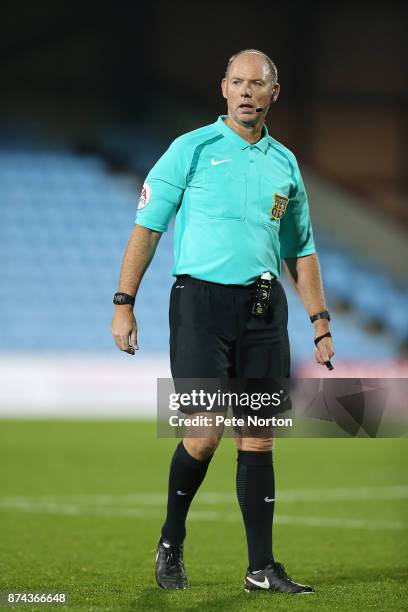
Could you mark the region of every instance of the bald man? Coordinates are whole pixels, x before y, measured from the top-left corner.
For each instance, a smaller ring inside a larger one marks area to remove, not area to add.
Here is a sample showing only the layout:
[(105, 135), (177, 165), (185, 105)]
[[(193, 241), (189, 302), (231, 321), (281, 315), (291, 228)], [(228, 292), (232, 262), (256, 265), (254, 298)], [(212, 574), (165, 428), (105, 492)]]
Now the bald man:
[[(232, 56), (221, 84), (222, 94), (227, 102), (227, 115), (220, 116), (215, 123), (182, 135), (174, 141), (148, 174), (142, 189), (135, 226), (123, 260), (112, 328), (114, 339), (120, 350), (133, 354), (137, 348), (137, 328), (132, 306), (142, 277), (152, 258), (161, 235), (175, 214), (175, 261), (172, 273), (176, 278), (170, 296), (170, 357), (173, 379), (282, 379), (290, 376), (290, 355), (287, 328), (287, 305), (285, 293), (279, 279), (282, 258), (314, 326), (315, 358), (323, 366), (334, 353), (311, 224), (307, 196), (297, 162), (293, 153), (269, 135), (264, 122), (269, 109), (278, 99), (280, 88), (275, 64), (264, 52), (248, 48)], [(273, 430), (262, 436), (247, 430), (244, 438), (238, 431), (235, 439), (237, 450), (237, 494), (246, 533), (249, 563), (245, 578), (245, 589), (294, 594), (313, 593), (313, 588), (294, 581), (287, 574), (282, 564), (275, 561), (272, 550), (272, 530), (275, 494), (272, 454)], [(164, 589), (185, 589), (188, 585), (183, 559), (183, 542), (186, 536), (185, 522), (190, 505), (205, 476), (222, 434), (222, 427), (196, 435), (187, 433), (174, 452), (170, 467), (167, 510), (156, 555), (156, 581)], [(204, 410), (192, 405), (182, 409), (185, 414), (205, 414)]]

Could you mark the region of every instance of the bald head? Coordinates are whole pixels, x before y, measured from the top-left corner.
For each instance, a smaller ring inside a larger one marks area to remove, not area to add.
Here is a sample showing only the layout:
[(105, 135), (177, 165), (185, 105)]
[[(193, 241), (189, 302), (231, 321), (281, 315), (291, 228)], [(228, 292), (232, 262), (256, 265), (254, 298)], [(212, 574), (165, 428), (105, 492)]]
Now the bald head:
[(228, 62), (226, 70), (225, 78), (227, 78), (232, 67), (234, 64), (234, 68), (239, 67), (247, 68), (256, 66), (261, 70), (265, 79), (271, 80), (274, 85), (277, 81), (278, 76), (277, 73), (277, 68), (275, 64), (268, 55), (261, 51), (256, 49), (244, 49), (231, 56)]

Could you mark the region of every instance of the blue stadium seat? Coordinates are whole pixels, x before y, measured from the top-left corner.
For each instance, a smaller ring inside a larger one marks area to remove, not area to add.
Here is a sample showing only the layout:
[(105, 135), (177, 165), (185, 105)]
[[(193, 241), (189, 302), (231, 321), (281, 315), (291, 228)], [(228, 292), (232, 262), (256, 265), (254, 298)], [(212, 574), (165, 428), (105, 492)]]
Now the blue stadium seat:
[[(6, 350), (25, 350), (116, 351), (110, 333), (112, 294), (116, 288), (123, 251), (133, 228), (139, 189), (133, 181), (111, 176), (105, 169), (103, 161), (94, 155), (77, 155), (65, 148), (41, 148), (36, 141), (14, 139), (12, 147), (4, 137), (0, 143), (0, 195), (2, 203), (2, 223), (0, 227), (0, 255), (4, 281), (0, 287), (0, 316), (7, 331), (1, 338), (1, 349)], [(408, 293), (397, 287), (382, 273), (356, 264), (352, 254), (323, 234), (316, 234), (326, 290), (330, 300), (347, 302), (361, 313), (361, 321), (349, 317), (334, 317), (333, 328), (338, 353), (344, 358), (370, 358), (379, 354), (384, 358), (397, 355), (397, 342), (391, 343), (388, 338), (370, 336), (362, 330), (361, 322), (367, 316), (373, 319), (382, 318), (396, 339), (408, 338), (407, 315)], [(173, 245), (171, 224), (170, 231), (162, 236), (154, 259), (146, 275), (138, 296), (136, 310), (140, 331), (140, 342), (145, 352), (168, 352), (168, 313), (169, 291), (172, 284)], [(290, 305), (289, 327), (293, 351), (297, 358), (309, 359), (313, 353), (312, 328), (299, 299), (285, 281)], [(124, 137), (126, 152), (142, 176), (165, 148), (158, 140), (145, 138), (135, 129), (129, 138)], [(123, 151), (122, 138), (112, 132), (104, 146), (113, 153)], [(11, 290), (20, 290), (23, 285), (27, 302), (11, 302), (6, 298)], [(43, 295), (51, 289), (54, 300), (46, 302)]]

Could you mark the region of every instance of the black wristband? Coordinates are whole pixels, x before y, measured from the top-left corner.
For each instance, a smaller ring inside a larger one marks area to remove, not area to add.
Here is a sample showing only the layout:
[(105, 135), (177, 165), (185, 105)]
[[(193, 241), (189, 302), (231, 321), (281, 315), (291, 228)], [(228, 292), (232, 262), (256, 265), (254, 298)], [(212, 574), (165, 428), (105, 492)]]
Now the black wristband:
[(314, 342), (317, 347), (318, 344), (323, 338), (328, 337), (332, 337), (331, 333), (329, 332), (326, 333), (316, 338), (315, 337)]
[(120, 305), (129, 304), (134, 305), (135, 301), (135, 297), (132, 296), (126, 293), (121, 292), (117, 292), (116, 294), (115, 292), (113, 299), (113, 303), (116, 305)]
[(326, 310), (321, 312), (320, 312), (310, 316), (310, 320), (312, 324), (313, 323), (317, 320), (322, 319), (327, 319), (329, 322), (331, 318), (329, 313), (328, 310)]

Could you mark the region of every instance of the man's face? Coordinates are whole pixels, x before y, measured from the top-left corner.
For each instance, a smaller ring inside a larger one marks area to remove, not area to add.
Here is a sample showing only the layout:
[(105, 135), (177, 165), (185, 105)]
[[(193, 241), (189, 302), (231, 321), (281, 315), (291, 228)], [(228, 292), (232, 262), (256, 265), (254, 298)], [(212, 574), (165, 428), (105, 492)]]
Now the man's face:
[[(227, 99), (228, 115), (236, 122), (244, 127), (254, 126), (264, 120), (274, 89), (271, 72), (268, 64), (262, 56), (248, 53), (240, 55), (233, 61), (229, 68), (227, 78), (223, 79), (221, 84), (223, 96)], [(279, 91), (279, 85), (275, 83), (275, 96)], [(265, 108), (264, 112), (255, 112), (258, 107)]]

